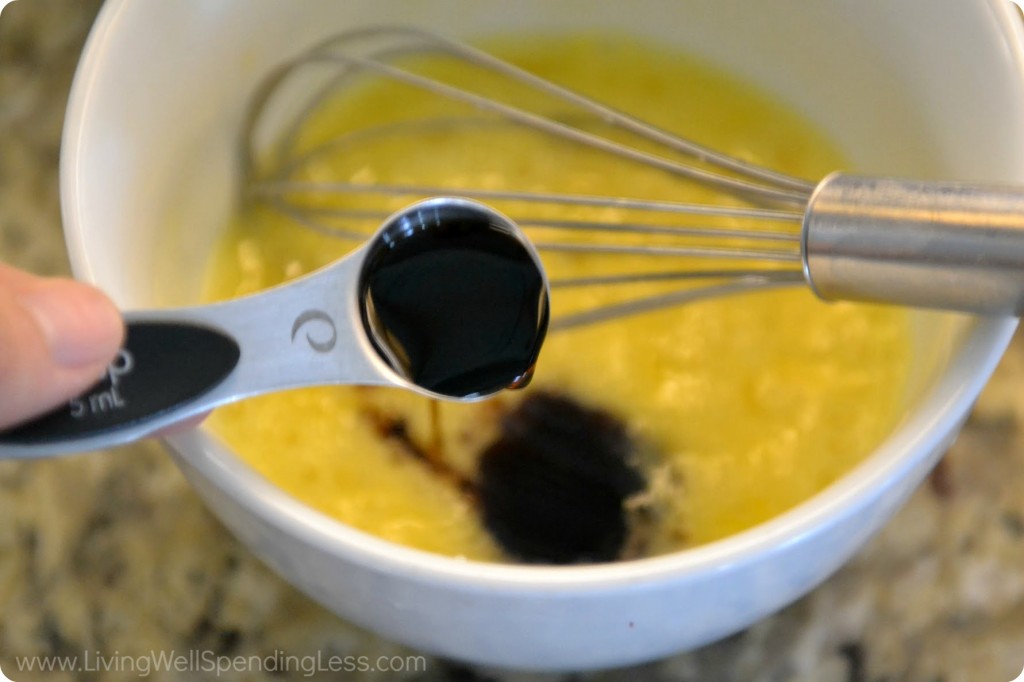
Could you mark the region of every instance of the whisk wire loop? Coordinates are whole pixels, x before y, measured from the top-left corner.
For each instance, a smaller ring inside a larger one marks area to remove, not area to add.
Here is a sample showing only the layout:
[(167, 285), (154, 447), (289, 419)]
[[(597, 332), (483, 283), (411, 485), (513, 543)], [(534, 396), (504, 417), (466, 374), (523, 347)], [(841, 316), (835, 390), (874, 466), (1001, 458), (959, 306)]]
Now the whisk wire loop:
[[(686, 288), (669, 292), (645, 290), (639, 298), (602, 304), (598, 309), (555, 319), (553, 329), (566, 329), (715, 296), (802, 283), (799, 227), (815, 184), (742, 160), (680, 137), (469, 46), (421, 30), (401, 27), (376, 27), (335, 35), (275, 70), (257, 91), (246, 119), (243, 161), (247, 199), (261, 202), (306, 229), (348, 240), (359, 240), (391, 210), (361, 207), (369, 197), (416, 199), (447, 194), (510, 205), (515, 222), (537, 231), (532, 237), (541, 252), (555, 258), (591, 257), (615, 264), (619, 270), (586, 277), (553, 278), (554, 288), (683, 282)], [(307, 179), (304, 170), (336, 153), (343, 155), (354, 146), (388, 137), (495, 125), (495, 121), (528, 130), (716, 190), (734, 198), (719, 205), (616, 196), (602, 196), (464, 186), (452, 187), (373, 180), (331, 178), (326, 182)], [(477, 111), (476, 117), (431, 117), (350, 130), (303, 148), (299, 141), (304, 127), (333, 96), (355, 78), (369, 74), (411, 87)], [(540, 113), (406, 67), (401, 59), (410, 56), (442, 56), (511, 81), (570, 107), (575, 115)], [(704, 259), (756, 263), (743, 267), (718, 267), (702, 271), (691, 264), (669, 269), (628, 268), (638, 259)], [(295, 109), (293, 98), (281, 95), (290, 80), (308, 68), (330, 69), (315, 86), (304, 85), (306, 96)], [(273, 125), (275, 96), (292, 109), (285, 125)], [(581, 233), (606, 234), (615, 239), (575, 240), (567, 236)], [(594, 122), (627, 135), (621, 138), (593, 132)], [(586, 216), (566, 218), (565, 208), (585, 210)], [(265, 144), (267, 127), (279, 131), (272, 144)], [(353, 204), (338, 201), (348, 196), (360, 200)], [(551, 240), (544, 236), (555, 233), (568, 237)], [(632, 135), (643, 147), (627, 141)]]

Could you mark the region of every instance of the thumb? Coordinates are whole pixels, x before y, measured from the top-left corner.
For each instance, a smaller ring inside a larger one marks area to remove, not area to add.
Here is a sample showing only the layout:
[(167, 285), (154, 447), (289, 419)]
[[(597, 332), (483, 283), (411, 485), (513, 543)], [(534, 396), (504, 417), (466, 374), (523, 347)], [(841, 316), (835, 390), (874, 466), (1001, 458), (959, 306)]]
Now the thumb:
[(96, 288), (73, 280), (40, 278), (0, 265), (0, 428), (10, 426), (42, 413), (81, 393), (98, 380), (107, 364), (113, 359), (123, 339), (124, 327), (120, 314), (110, 300)]

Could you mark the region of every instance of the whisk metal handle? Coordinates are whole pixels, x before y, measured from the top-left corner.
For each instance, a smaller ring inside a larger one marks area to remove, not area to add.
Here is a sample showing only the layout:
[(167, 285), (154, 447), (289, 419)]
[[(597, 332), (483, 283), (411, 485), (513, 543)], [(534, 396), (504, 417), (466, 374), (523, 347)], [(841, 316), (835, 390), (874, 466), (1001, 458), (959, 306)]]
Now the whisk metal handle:
[(805, 274), (809, 284), (822, 299), (884, 302), (985, 314), (1020, 315), (1024, 310), (1024, 190), (1015, 188), (832, 174), (816, 188), (805, 214), (802, 239)]

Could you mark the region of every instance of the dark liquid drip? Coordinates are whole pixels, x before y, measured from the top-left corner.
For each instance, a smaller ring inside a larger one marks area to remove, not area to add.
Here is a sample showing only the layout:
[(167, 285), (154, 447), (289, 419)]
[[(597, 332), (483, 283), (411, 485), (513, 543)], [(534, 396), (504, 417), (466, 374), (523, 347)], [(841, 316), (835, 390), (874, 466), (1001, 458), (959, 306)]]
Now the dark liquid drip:
[(425, 206), (396, 221), (373, 243), (366, 258), (359, 287), (363, 321), (379, 354), (402, 376), (418, 386), (443, 395), (459, 398), (481, 396), (528, 382), (547, 329), (548, 309), (546, 281), (535, 256), (511, 229), (482, 208), (457, 203)]
[(441, 420), (441, 401), (434, 399), (429, 399), (430, 431), (430, 448), (431, 456), (437, 461), (444, 461), (444, 445)]

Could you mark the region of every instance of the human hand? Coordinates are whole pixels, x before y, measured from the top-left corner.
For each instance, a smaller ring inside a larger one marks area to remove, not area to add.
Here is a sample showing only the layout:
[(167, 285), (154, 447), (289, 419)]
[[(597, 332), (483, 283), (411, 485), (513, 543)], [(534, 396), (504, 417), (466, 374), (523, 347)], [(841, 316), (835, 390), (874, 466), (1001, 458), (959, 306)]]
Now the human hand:
[(121, 345), (124, 334), (124, 324), (117, 308), (101, 291), (89, 285), (72, 280), (40, 278), (0, 263), (0, 429), (42, 413), (79, 394), (96, 382)]

